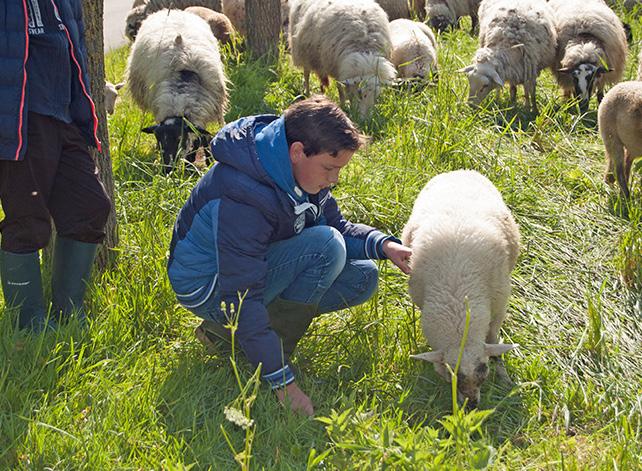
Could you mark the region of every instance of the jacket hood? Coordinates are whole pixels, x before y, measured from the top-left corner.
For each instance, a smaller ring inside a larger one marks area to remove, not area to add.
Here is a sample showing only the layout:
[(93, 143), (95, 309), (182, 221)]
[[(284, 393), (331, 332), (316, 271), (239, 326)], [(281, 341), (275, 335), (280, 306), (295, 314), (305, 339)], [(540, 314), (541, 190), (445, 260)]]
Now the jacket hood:
[(216, 160), (231, 166), (259, 181), (275, 185), (290, 196), (295, 203), (300, 204), (307, 201), (307, 194), (296, 184), (292, 171), (285, 131), (284, 118), (273, 115), (260, 115), (242, 118), (226, 125), (219, 131), (212, 141), (211, 146), (212, 153)]

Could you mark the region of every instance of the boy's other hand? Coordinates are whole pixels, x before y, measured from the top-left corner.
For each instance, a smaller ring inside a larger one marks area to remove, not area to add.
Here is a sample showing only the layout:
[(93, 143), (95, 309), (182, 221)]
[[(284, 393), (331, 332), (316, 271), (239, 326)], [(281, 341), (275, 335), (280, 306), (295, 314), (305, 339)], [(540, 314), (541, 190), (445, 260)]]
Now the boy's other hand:
[(392, 261), (404, 274), (410, 274), (411, 270), (409, 264), (412, 251), (410, 248), (400, 244), (391, 240), (386, 240), (383, 244), (383, 251), (390, 261)]
[(293, 411), (308, 416), (312, 416), (314, 413), (313, 405), (310, 399), (298, 386), (295, 381), (283, 388), (275, 390), (279, 402), (289, 407)]

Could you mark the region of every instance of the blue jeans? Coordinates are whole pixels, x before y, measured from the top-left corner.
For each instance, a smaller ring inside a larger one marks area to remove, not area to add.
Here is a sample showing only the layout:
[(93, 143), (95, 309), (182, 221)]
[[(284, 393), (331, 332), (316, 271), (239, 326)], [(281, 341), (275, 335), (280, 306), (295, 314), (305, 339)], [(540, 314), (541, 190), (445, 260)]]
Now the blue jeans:
[[(361, 304), (370, 298), (377, 289), (378, 271), (375, 263), (371, 260), (346, 260), (346, 250), (343, 236), (335, 229), (329, 226), (315, 226), (303, 230), (299, 235), (269, 245), (267, 256), (268, 268), (263, 302), (266, 306), (278, 297), (288, 300), (309, 304), (318, 305), (318, 314), (327, 313)], [(222, 323), (226, 322), (224, 314), (220, 311), (220, 299), (216, 289), (214, 295), (203, 305), (191, 310), (200, 317)]]

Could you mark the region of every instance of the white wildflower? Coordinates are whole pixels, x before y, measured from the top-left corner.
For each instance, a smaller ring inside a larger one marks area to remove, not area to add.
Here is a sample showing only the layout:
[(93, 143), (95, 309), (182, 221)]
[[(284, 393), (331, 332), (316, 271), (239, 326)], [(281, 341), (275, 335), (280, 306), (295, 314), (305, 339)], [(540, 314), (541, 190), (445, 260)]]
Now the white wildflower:
[(246, 430), (254, 424), (254, 420), (249, 418), (244, 415), (242, 411), (233, 407), (225, 407), (224, 412), (226, 419), (230, 422)]

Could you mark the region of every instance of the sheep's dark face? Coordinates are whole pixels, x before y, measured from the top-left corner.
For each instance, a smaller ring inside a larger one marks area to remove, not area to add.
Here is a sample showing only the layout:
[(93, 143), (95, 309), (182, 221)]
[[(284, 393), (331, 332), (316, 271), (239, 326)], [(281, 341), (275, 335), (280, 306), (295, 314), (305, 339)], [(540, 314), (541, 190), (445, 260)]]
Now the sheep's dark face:
[(449, 17), (440, 15), (430, 18), (429, 23), (430, 27), (439, 32), (444, 32), (453, 27), (454, 25)]
[(458, 400), (461, 404), (467, 399), (467, 407), (474, 408), (478, 406), (480, 397), (480, 390), (488, 375), (489, 370), (488, 365), (488, 356), (484, 359), (480, 359), (467, 368), (462, 364), (457, 376), (457, 388)]
[(568, 73), (572, 77), (574, 86), (574, 94), (579, 100), (579, 107), (581, 112), (587, 112), (589, 102), (592, 95), (593, 89), (596, 82), (602, 74), (609, 72), (606, 68), (588, 63), (583, 63), (572, 69), (558, 69), (562, 73)]
[(212, 136), (204, 129), (192, 126), (183, 118), (176, 117), (167, 119), (160, 124), (145, 128), (141, 131), (148, 133), (154, 133), (163, 156), (164, 169), (165, 173), (169, 173), (173, 168), (173, 163), (178, 154), (182, 152), (182, 157), (190, 162), (194, 163), (197, 153), (201, 147), (205, 148), (205, 154), (209, 154), (208, 146)]

